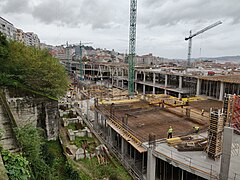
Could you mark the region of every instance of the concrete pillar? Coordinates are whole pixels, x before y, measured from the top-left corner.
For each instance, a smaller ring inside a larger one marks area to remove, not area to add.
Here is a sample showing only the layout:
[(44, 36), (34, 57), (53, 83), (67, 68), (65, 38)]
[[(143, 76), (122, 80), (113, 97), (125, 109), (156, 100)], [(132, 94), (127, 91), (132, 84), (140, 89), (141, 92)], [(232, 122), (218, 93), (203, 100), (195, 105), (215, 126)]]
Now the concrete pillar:
[(124, 80), (122, 80), (122, 88), (124, 88)]
[(229, 172), (229, 170), (231, 155), (232, 140), (233, 134), (233, 128), (229, 127), (224, 127), (223, 138), (223, 140), (222, 155), (221, 160), (220, 175), (220, 180), (228, 180)]
[(157, 74), (153, 73), (153, 82), (154, 86), (156, 82), (156, 75)]
[(116, 68), (116, 72), (117, 84), (117, 88), (119, 85), (119, 77), (118, 79), (119, 74), (119, 72), (118, 74), (119, 70), (120, 69)]
[(127, 146), (125, 139), (121, 137), (121, 151), (122, 159), (124, 159), (124, 157), (127, 151), (126, 152)]
[(146, 94), (146, 89), (145, 91), (146, 85), (143, 85), (143, 94)]
[(182, 76), (179, 76), (179, 89), (182, 89)]
[(178, 96), (179, 100), (181, 97), (181, 93), (179, 93)]
[(135, 93), (137, 90), (137, 83), (135, 83)]
[(153, 154), (153, 150), (152, 148), (148, 148), (148, 152), (147, 165), (147, 180), (154, 180), (156, 179), (155, 175), (156, 163), (156, 158)]
[(224, 83), (222, 81), (220, 84), (220, 90), (219, 97), (219, 101), (222, 101), (223, 100), (224, 92)]
[(153, 87), (153, 94), (155, 94), (155, 87)]
[(112, 129), (109, 125), (108, 127), (108, 134), (109, 138), (108, 136), (109, 143), (112, 147), (113, 145), (113, 139), (112, 135), (113, 137)]
[(164, 94), (166, 95), (167, 94), (167, 90), (166, 90), (168, 83), (168, 75), (166, 73), (165, 78), (165, 89)]
[(98, 131), (98, 112), (96, 111), (94, 111), (94, 124), (93, 125), (95, 130)]
[(200, 90), (201, 86), (201, 80), (199, 79), (197, 79), (197, 83), (196, 96), (199, 96), (200, 94), (200, 92), (201, 88)]
[(146, 79), (146, 73), (144, 71), (144, 76), (143, 80), (145, 83)]
[(135, 72), (135, 80), (137, 80), (137, 76), (138, 72), (136, 70)]

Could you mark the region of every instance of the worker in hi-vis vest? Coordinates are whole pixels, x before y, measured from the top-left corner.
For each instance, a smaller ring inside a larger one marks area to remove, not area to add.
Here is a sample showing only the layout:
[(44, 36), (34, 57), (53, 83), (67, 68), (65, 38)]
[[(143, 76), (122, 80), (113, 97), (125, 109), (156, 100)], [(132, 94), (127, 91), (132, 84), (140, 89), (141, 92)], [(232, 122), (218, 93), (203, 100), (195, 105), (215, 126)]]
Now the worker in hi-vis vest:
[(199, 127), (197, 126), (192, 127), (195, 129), (195, 133), (198, 134), (199, 132)]
[(169, 138), (167, 139), (172, 138), (173, 130), (172, 126), (170, 126), (167, 133), (168, 135), (169, 136), (166, 138)]

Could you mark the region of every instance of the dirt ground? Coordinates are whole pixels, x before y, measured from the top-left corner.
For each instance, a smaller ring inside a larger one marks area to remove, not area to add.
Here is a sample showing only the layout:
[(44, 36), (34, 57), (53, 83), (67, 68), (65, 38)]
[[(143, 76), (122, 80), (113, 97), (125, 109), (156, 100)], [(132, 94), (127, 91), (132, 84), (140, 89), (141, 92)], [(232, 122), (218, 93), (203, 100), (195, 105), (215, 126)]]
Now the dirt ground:
[(214, 108), (221, 109), (223, 105), (223, 102), (215, 100), (203, 100), (201, 101), (196, 101), (190, 102), (190, 106), (192, 107), (200, 110), (203, 109), (207, 112), (210, 112), (210, 108)]
[[(193, 126), (199, 126), (201, 130), (206, 128), (206, 125), (197, 124), (193, 121), (189, 120), (184, 117), (165, 110), (158, 107), (154, 107), (143, 101), (138, 102), (126, 103), (118, 104), (114, 104), (113, 110), (116, 118), (117, 116), (118, 121), (122, 123), (122, 119), (128, 117), (128, 125), (131, 130), (137, 138), (143, 141), (147, 141), (150, 133), (156, 135), (156, 139), (167, 138), (167, 131), (171, 125), (173, 129), (173, 136), (179, 136), (186, 135), (190, 134), (194, 132)], [(105, 107), (110, 111), (110, 105)]]

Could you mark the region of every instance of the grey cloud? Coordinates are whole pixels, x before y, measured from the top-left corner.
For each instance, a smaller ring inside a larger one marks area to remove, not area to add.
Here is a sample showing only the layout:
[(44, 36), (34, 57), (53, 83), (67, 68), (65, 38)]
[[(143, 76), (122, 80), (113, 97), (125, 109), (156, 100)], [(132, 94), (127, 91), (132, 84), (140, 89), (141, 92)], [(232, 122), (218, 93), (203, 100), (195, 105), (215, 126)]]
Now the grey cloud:
[(100, 0), (102, 1), (96, 0), (85, 0), (79, 1), (69, 0), (64, 2), (58, 1), (60, 2), (52, 1), (44, 1), (38, 5), (34, 7), (33, 13), (32, 14), (34, 17), (47, 24), (54, 23), (61, 21), (64, 25), (73, 27), (71, 26), (90, 25), (94, 29), (101, 29), (117, 27), (123, 22), (121, 21), (122, 17), (120, 14), (120, 9), (118, 8), (120, 1), (116, 1)]
[(1, 10), (5, 13), (27, 13), (29, 10), (29, 1), (27, 0), (6, 0), (8, 1), (3, 1), (3, 3), (1, 2), (2, 5), (0, 5)]
[[(207, 22), (220, 19), (231, 19), (233, 23), (239, 23), (240, 13), (240, 5), (239, 0), (198, 0), (193, 1), (183, 0), (156, 1), (155, 2), (151, 0), (148, 3), (148, 0), (144, 0), (140, 5), (139, 9), (141, 8), (142, 12), (139, 10), (139, 21), (149, 27), (164, 25), (174, 25), (178, 23), (186, 23)], [(151, 1), (154, 2), (151, 4)]]

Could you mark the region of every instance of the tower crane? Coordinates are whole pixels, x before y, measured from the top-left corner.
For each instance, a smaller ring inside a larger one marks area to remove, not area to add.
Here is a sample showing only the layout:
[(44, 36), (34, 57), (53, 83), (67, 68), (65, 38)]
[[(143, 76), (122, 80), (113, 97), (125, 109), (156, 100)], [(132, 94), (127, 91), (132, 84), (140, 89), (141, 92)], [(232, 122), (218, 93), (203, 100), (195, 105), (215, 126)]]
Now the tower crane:
[(80, 81), (84, 80), (84, 70), (82, 58), (82, 49), (83, 45), (90, 44), (92, 44), (92, 42), (90, 42), (82, 43), (80, 40), (79, 49), (80, 47), (79, 51), (80, 49), (79, 54), (79, 79)]
[(84, 75), (83, 70), (84, 72), (82, 57), (82, 47), (87, 44), (92, 44), (92, 42), (90, 42), (82, 43), (81, 40), (79, 44), (74, 43), (76, 44), (69, 44), (67, 40), (66, 45), (66, 53), (68, 64), (68, 70), (71, 75), (71, 56), (73, 55), (70, 55), (70, 46), (73, 46), (78, 47), (79, 45), (79, 54), (78, 53), (74, 53), (75, 55), (79, 55), (79, 76), (79, 80), (84, 80)]
[(192, 31), (190, 29), (190, 33), (189, 37), (186, 37), (185, 40), (186, 42), (188, 39), (188, 67), (190, 67), (191, 56), (192, 42), (192, 38), (208, 30), (213, 28), (214, 27), (218, 26), (219, 25), (223, 23), (220, 21), (215, 22), (214, 24), (210, 25), (199, 31), (193, 34), (192, 35)]
[(134, 61), (136, 45), (136, 28), (137, 10), (137, 0), (130, 0), (130, 23), (129, 40), (129, 50), (128, 63), (129, 67), (128, 74), (128, 87), (129, 95), (132, 97), (134, 94), (134, 81), (135, 77), (134, 68)]

